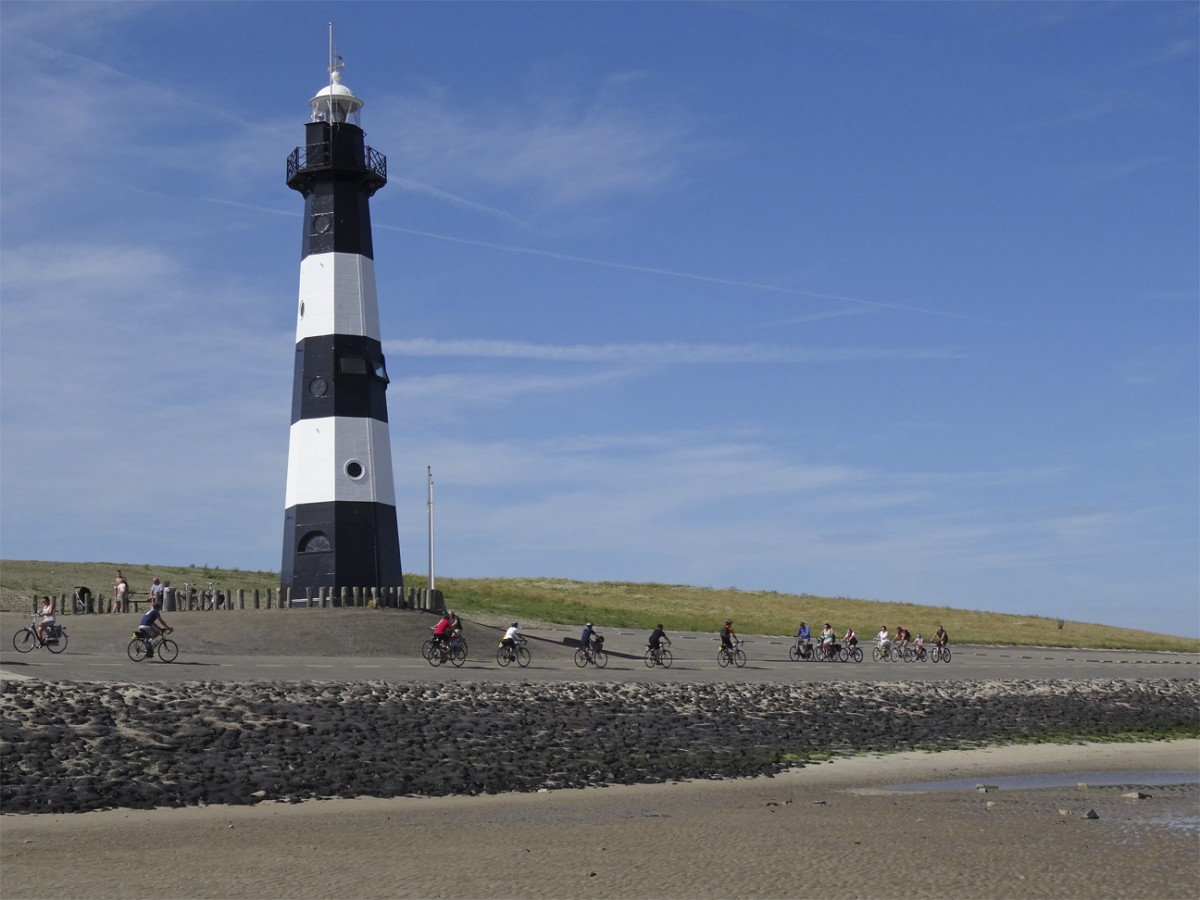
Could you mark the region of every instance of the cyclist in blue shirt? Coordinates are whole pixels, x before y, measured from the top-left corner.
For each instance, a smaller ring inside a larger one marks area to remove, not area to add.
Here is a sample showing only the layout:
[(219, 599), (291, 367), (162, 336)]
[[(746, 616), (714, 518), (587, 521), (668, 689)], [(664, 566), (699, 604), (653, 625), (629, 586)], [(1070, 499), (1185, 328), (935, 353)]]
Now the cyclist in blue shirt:
[(139, 633), (147, 640), (148, 648), (147, 656), (153, 656), (153, 639), (161, 634), (172, 631), (161, 615), (162, 598), (156, 598), (152, 603), (151, 607), (142, 617), (138, 626)]
[(594, 651), (603, 641), (603, 638), (596, 631), (592, 622), (587, 622), (581, 634), (580, 643), (590, 661), (593, 657)]

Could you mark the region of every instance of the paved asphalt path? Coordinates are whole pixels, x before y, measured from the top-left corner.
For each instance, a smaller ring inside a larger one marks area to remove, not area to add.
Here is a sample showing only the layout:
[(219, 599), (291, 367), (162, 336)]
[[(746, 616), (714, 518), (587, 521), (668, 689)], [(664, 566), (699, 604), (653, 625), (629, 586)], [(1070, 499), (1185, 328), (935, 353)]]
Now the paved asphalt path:
[(351, 657), (189, 654), (186, 631), (175, 632), (182, 651), (172, 664), (156, 660), (134, 663), (123, 654), (103, 653), (72, 647), (58, 656), (41, 649), (21, 655), (10, 647), (0, 650), (0, 677), (63, 681), (174, 683), (189, 681), (463, 681), (736, 682), (759, 683), (850, 681), (886, 682), (912, 681), (1142, 678), (1200, 678), (1200, 655), (1192, 654), (1020, 647), (954, 645), (950, 664), (871, 662), (868, 642), (863, 663), (793, 662), (788, 659), (789, 638), (747, 636), (743, 646), (748, 658), (745, 668), (721, 668), (716, 661), (717, 641), (709, 634), (674, 634), (674, 665), (669, 670), (646, 668), (640, 655), (645, 639), (640, 632), (607, 630), (610, 661), (605, 669), (575, 667), (573, 649), (561, 633), (529, 631), (532, 662), (528, 668), (497, 665), (494, 640), (476, 641), (461, 669), (447, 664), (435, 668), (419, 656)]

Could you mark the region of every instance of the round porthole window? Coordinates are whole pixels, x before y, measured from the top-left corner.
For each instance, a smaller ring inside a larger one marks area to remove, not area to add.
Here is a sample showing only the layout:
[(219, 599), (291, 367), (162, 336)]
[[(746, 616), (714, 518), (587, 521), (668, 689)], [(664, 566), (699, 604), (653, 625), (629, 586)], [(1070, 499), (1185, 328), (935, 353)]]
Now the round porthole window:
[(350, 460), (345, 467), (346, 474), (353, 480), (358, 480), (362, 478), (365, 473), (365, 469), (359, 461), (355, 460)]
[(328, 381), (322, 376), (316, 376), (309, 382), (309, 390), (311, 395), (316, 398), (324, 397), (327, 393), (328, 389)]
[(313, 216), (312, 224), (313, 234), (320, 235), (328, 233), (332, 227), (332, 215), (325, 213), (321, 213)]

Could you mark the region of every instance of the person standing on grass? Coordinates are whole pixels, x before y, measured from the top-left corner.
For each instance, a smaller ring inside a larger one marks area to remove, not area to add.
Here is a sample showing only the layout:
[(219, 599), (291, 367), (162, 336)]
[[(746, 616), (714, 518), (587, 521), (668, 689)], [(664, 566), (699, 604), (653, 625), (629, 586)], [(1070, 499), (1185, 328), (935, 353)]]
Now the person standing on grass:
[(117, 570), (115, 580), (113, 585), (114, 593), (114, 603), (113, 612), (126, 612), (128, 608), (127, 604), (128, 600), (129, 588), (128, 582), (121, 570)]

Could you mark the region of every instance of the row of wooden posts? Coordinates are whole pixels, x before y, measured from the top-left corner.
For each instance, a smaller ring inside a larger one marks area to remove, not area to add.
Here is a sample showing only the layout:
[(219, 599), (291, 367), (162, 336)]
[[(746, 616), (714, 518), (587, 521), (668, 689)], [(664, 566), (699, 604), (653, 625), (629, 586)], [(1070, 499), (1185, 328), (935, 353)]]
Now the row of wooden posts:
[[(438, 611), (445, 609), (444, 593), (440, 590), (394, 587), (371, 588), (355, 587), (308, 589), (302, 591), (265, 589), (207, 590), (192, 588), (186, 590), (167, 587), (164, 591), (163, 612), (246, 609), (355, 608), (384, 608)], [(57, 614), (101, 614), (136, 611), (148, 605), (150, 599), (145, 595), (127, 598), (124, 609), (119, 608), (115, 596), (106, 598), (103, 592), (94, 596), (86, 587), (75, 587), (73, 594), (52, 595)], [(31, 612), (36, 615), (41, 609), (40, 596), (34, 595), (31, 604)]]

